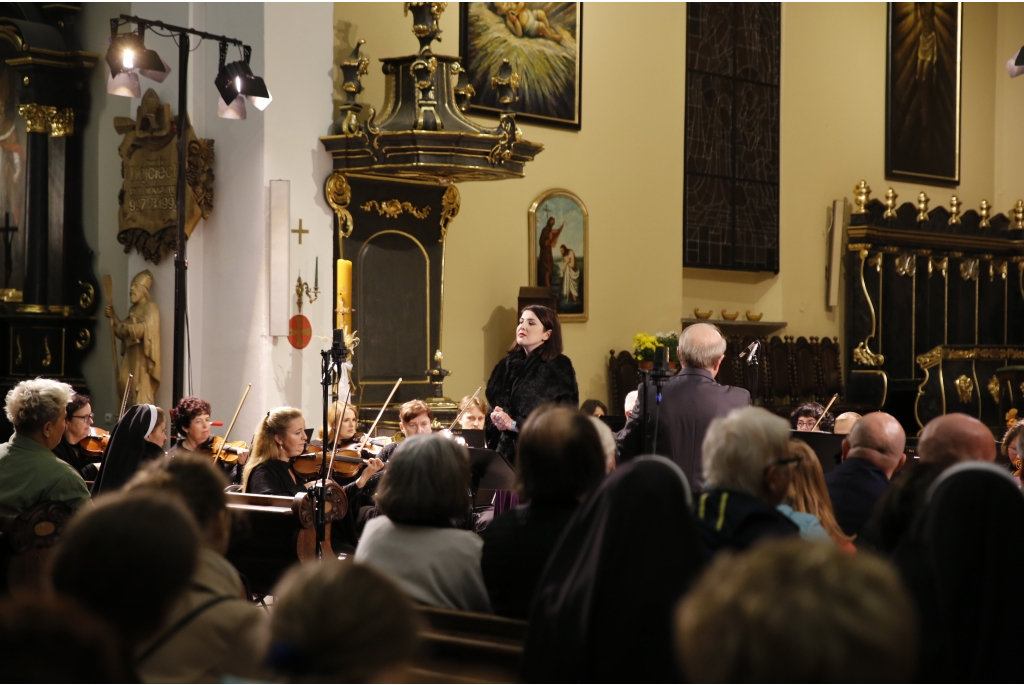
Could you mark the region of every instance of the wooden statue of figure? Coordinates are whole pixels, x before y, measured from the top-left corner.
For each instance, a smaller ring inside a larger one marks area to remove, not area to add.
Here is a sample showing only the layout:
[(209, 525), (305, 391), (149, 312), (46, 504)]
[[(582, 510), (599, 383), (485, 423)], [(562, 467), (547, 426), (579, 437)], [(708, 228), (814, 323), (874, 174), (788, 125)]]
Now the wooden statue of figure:
[(128, 401), (129, 406), (136, 404), (153, 404), (160, 381), (160, 320), (158, 305), (150, 299), (149, 289), (154, 281), (150, 270), (144, 270), (133, 277), (130, 288), (130, 299), (131, 305), (127, 318), (118, 320), (111, 303), (106, 307), (105, 314), (112, 320), (114, 335), (121, 340), (122, 359), (117, 377), (118, 395), (123, 397), (129, 374), (134, 375)]

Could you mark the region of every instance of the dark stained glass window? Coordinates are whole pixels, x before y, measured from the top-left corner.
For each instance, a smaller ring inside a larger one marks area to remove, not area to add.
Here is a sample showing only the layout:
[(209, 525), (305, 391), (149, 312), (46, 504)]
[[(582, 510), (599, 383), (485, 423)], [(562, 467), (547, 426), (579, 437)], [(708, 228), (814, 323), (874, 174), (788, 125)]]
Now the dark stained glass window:
[(687, 3), (687, 39), (684, 194), (684, 266), (779, 272), (779, 137), (780, 3)]

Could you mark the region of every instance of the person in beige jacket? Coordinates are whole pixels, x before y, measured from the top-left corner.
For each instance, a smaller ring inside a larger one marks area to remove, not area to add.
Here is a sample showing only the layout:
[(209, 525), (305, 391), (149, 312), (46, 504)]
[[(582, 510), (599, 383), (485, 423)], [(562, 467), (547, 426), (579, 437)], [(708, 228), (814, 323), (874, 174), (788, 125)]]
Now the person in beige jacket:
[(228, 547), (230, 532), (230, 515), (227, 509), (224, 491), (226, 480), (207, 458), (190, 453), (180, 453), (176, 456), (153, 461), (129, 482), (125, 489), (151, 489), (173, 492), (182, 497), (198, 523), (203, 538), (198, 564), (188, 589), (171, 612), (160, 631), (136, 652), (137, 672), (144, 683), (221, 682), (227, 677), (257, 680), (267, 677), (261, 662), (258, 640), (266, 620), (265, 611), (248, 601), (238, 572), (223, 556)]

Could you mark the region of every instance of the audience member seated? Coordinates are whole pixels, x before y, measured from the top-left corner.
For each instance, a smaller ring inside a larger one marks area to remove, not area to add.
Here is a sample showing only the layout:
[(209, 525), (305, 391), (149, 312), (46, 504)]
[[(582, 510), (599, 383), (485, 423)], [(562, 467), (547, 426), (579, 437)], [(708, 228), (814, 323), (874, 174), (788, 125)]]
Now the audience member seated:
[(66, 420), (66, 408), (74, 392), (66, 383), (45, 379), (35, 379), (21, 382), (7, 393), (5, 408), (7, 418), (13, 424), (15, 432), (7, 443), (0, 445), (0, 515), (16, 515), (42, 502), (50, 501), (63, 503), (76, 510), (89, 500), (89, 491), (82, 477), (72, 466), (57, 458), (53, 451), (64, 435)]
[(861, 419), (862, 415), (856, 412), (845, 412), (836, 417), (833, 429), (834, 434), (848, 435), (857, 421)]
[(921, 433), (918, 444), (918, 463), (889, 487), (876, 506), (862, 534), (864, 544), (881, 553), (891, 555), (926, 504), (926, 496), (933, 483), (943, 471), (960, 462), (969, 461), (992, 462), (995, 458), (995, 445), (991, 431), (978, 420), (965, 414), (956, 413), (938, 417), (929, 422)]
[(58, 458), (72, 466), (85, 480), (94, 481), (97, 474), (97, 469), (95, 463), (101, 460), (97, 457), (93, 457), (85, 453), (80, 446), (81, 441), (90, 434), (90, 429), (94, 424), (90, 396), (74, 393), (66, 408), (66, 425), (65, 432), (60, 441), (53, 451)]
[(130, 661), (110, 627), (69, 599), (49, 596), (28, 596), (7, 599), (0, 604), (0, 666), (5, 683), (124, 683), (133, 681)]
[(412, 682), (407, 671), (417, 647), (419, 620), (411, 603), (397, 586), (383, 575), (362, 564), (325, 559), (321, 562), (295, 566), (283, 577), (272, 593), (275, 598), (270, 620), (270, 639), (266, 662), (287, 682), (384, 683), (393, 682)]
[(185, 503), (199, 528), (200, 544), (197, 568), (185, 593), (176, 603), (158, 634), (141, 647), (136, 662), (138, 673), (145, 682), (222, 682), (225, 677), (256, 679), (266, 676), (260, 665), (256, 634), (262, 627), (266, 612), (249, 602), (238, 572), (224, 557), (229, 543), (231, 524), (224, 488), (228, 485), (227, 479), (208, 457), (182, 451), (175, 457), (168, 456), (152, 462), (135, 475), (124, 489), (130, 492), (165, 492), (179, 496)]
[[(825, 537), (832, 540), (841, 550), (851, 553), (857, 551), (850, 536), (845, 535), (836, 521), (820, 461), (811, 447), (801, 440), (791, 440), (789, 444), (791, 455), (800, 458), (794, 471), (792, 483), (788, 492), (785, 505), (780, 505), (780, 509), (794, 520), (801, 529), (801, 536), (805, 538)], [(799, 516), (811, 516), (818, 525), (810, 524), (807, 529), (800, 523)], [(788, 513), (781, 508), (787, 506), (793, 514)]]
[(897, 419), (883, 412), (873, 412), (858, 421), (842, 445), (843, 462), (825, 477), (836, 520), (845, 534), (854, 537), (860, 534), (870, 517), (875, 506), (887, 489), (892, 476), (904, 463), (905, 434)]
[(1017, 481), (1004, 468), (984, 462), (968, 461), (947, 469), (934, 482), (927, 505), (893, 557), (916, 604), (921, 627), (918, 682), (1014, 682), (1020, 680), (1020, 661), (1017, 646), (1021, 617), (1024, 613), (1024, 597), (1016, 586), (1024, 571), (1024, 503)]
[(1024, 426), (1024, 422), (1018, 421), (1006, 431), (1000, 445), (1000, 452), (1009, 462), (1013, 470), (1013, 475), (1020, 480), (1022, 473), (1022, 462), (1018, 448), (1018, 439)]
[[(799, 406), (790, 413), (790, 425), (793, 430), (808, 431), (832, 432), (835, 424), (835, 418), (830, 412), (826, 412), (821, 404), (814, 402), (809, 402)], [(821, 417), (820, 422), (817, 420)]]
[(51, 556), (50, 575), (51, 585), (58, 594), (75, 600), (108, 623), (118, 635), (125, 649), (133, 653), (158, 631), (189, 584), (197, 564), (199, 534), (189, 512), (177, 497), (147, 492), (108, 495), (74, 520)]
[(589, 416), (588, 418), (597, 431), (601, 444), (605, 460), (605, 473), (609, 473), (615, 469), (617, 460), (617, 444), (615, 434), (607, 424), (599, 418), (595, 416)]
[(164, 455), (163, 446), (166, 441), (166, 413), (161, 409), (153, 405), (134, 405), (127, 410), (111, 432), (107, 449), (101, 469), (92, 489), (93, 496), (118, 490), (134, 475), (143, 464)]
[(798, 534), (798, 526), (776, 509), (788, 492), (794, 468), (799, 459), (789, 455), (789, 428), (784, 420), (760, 408), (748, 407), (734, 410), (727, 415), (712, 422), (703, 443), (703, 468), (708, 490), (700, 495), (696, 507), (699, 530), (706, 546), (712, 553), (722, 548), (744, 549), (765, 536)]
[(688, 682), (761, 682), (770, 683), (909, 682), (913, 674), (916, 628), (912, 604), (895, 570), (887, 562), (867, 554), (848, 555), (827, 544), (795, 540), (777, 540), (760, 545), (743, 555), (723, 554), (712, 563), (679, 606), (676, 617), (678, 655)]
[(465, 448), (440, 435), (415, 435), (399, 444), (385, 471), (376, 496), (377, 507), (381, 515), (367, 522), (354, 558), (388, 575), (416, 601), (435, 606), (461, 610), (491, 613), (491, 608), (480, 565), (483, 542), (474, 532), (453, 528), (452, 519), (467, 517), (469, 510), (469, 457)]
[(458, 410), (462, 415), (460, 419), (460, 427), (469, 430), (486, 430), (486, 418), (490, 413), (490, 408), (486, 399), (479, 396), (470, 396), (463, 397), (458, 406)]
[(661, 457), (640, 457), (624, 464), (609, 475), (573, 517), (544, 570), (531, 611), (522, 663), (522, 682), (679, 682), (672, 653), (672, 611), (699, 571), (704, 556), (690, 510), (691, 498), (685, 476), (676, 463)]
[[(409, 438), (415, 435), (432, 434), (433, 413), (429, 406), (421, 400), (412, 400), (401, 405), (399, 412), (399, 427), (404, 438)], [(395, 442), (388, 445), (381, 449), (379, 457), (385, 464), (395, 452), (400, 443)]]
[(579, 408), (581, 412), (589, 416), (600, 417), (608, 415), (607, 408), (601, 401), (594, 399), (586, 399)]
[(590, 421), (595, 420), (569, 408), (548, 405), (537, 408), (524, 424), (518, 441), (516, 461), (520, 499), (528, 502), (497, 516), (483, 533), (484, 542), (481, 565), (491, 604), (496, 614), (525, 620), (542, 571), (563, 530), (578, 506), (603, 478), (605, 471), (605, 458), (600, 439)]

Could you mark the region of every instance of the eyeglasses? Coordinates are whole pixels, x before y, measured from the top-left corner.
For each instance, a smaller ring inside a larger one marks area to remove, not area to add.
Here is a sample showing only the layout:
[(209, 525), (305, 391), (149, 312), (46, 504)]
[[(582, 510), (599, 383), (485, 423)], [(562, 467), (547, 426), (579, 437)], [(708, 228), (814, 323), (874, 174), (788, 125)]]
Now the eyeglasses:
[(807, 420), (797, 420), (797, 429), (813, 429), (816, 424), (817, 424), (817, 420), (812, 418)]
[(93, 421), (95, 414), (91, 413), (86, 415), (72, 415), (71, 418), (84, 420), (88, 420)]

